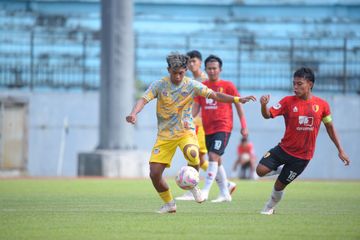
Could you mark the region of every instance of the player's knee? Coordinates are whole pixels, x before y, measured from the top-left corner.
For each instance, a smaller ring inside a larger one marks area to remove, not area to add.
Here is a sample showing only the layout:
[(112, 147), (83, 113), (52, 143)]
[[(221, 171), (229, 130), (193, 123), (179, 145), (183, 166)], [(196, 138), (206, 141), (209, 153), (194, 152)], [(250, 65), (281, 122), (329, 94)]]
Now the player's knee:
[(199, 150), (197, 146), (195, 145), (189, 144), (191, 145), (186, 145), (184, 149), (184, 153), (185, 157), (191, 164), (192, 165), (198, 165), (199, 163)]
[(154, 180), (156, 176), (156, 174), (155, 173), (150, 171), (149, 175), (150, 179)]
[(209, 160), (212, 161), (216, 162), (221, 163), (221, 156), (216, 153), (212, 152), (209, 152)]
[(259, 164), (256, 168), (256, 172), (259, 177), (264, 177), (262, 176), (266, 175), (267, 172), (265, 170), (262, 165)]

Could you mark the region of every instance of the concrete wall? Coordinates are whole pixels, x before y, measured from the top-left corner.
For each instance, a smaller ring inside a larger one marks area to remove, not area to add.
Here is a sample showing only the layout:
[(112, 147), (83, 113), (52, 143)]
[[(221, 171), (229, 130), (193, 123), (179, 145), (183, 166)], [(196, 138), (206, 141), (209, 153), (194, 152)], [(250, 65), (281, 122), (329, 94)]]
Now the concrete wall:
[[(98, 92), (85, 93), (77, 92), (67, 93), (63, 92), (53, 93), (36, 92), (28, 93), (14, 91), (0, 92), (0, 97), (15, 96), (27, 98), (29, 102), (29, 115), (28, 176), (56, 176), (59, 156), (64, 117), (68, 117), (69, 123), (69, 129), (66, 138), (62, 176), (77, 176), (77, 156), (79, 152), (90, 151), (95, 149), (98, 143)], [(319, 95), (328, 101), (332, 109), (333, 119), (344, 148), (352, 160), (351, 166), (345, 168), (338, 158), (336, 148), (328, 137), (323, 125), (319, 133), (315, 155), (308, 167), (301, 177), (314, 179), (360, 179), (360, 162), (356, 160), (360, 153), (360, 95)], [(260, 157), (269, 149), (276, 145), (283, 136), (284, 124), (281, 118), (266, 120), (261, 118), (259, 102), (244, 105), (251, 139), (255, 146), (256, 153)], [(156, 127), (155, 100), (147, 105), (138, 117), (139, 122), (135, 127), (135, 141), (139, 150), (150, 152), (156, 139)], [(224, 157), (224, 164), (230, 176), (236, 177), (236, 173), (230, 171), (236, 156), (236, 148), (240, 138), (239, 122), (235, 120), (234, 129)], [(170, 176), (174, 175), (181, 166), (187, 164), (179, 150), (173, 160), (172, 167), (165, 172)], [(275, 103), (289, 93), (283, 92), (272, 93), (271, 103)], [(259, 97), (266, 92), (258, 92), (254, 94)], [(246, 95), (251, 93), (244, 92), (241, 94)]]

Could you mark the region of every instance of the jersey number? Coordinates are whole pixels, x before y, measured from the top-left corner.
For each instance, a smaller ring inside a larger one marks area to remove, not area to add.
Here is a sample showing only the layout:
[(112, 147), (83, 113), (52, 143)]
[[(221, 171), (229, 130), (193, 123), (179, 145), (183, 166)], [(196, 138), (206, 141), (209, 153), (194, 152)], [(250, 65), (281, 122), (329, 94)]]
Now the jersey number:
[(219, 150), (221, 148), (222, 142), (221, 140), (215, 140), (215, 144), (214, 149)]

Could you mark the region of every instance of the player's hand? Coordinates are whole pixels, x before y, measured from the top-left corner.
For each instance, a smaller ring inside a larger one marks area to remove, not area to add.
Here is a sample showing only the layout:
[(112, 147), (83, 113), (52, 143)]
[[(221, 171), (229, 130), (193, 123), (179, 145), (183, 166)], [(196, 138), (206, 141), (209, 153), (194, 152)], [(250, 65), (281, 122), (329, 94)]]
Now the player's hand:
[(241, 133), (242, 137), (247, 138), (248, 136), (248, 129), (246, 128), (241, 128)]
[(268, 104), (270, 99), (270, 95), (268, 94), (269, 95), (265, 95), (261, 96), (260, 101), (261, 105), (267, 105)]
[(338, 154), (339, 158), (343, 161), (345, 166), (348, 166), (350, 163), (349, 157), (347, 155), (344, 151), (340, 151)]
[(251, 95), (252, 96), (249, 96), (243, 97), (239, 99), (239, 102), (244, 104), (245, 103), (249, 102), (250, 101), (254, 101), (255, 102), (256, 101), (256, 97)]
[(136, 120), (136, 115), (130, 115), (126, 117), (126, 121), (132, 124), (136, 124), (135, 123), (137, 119)]

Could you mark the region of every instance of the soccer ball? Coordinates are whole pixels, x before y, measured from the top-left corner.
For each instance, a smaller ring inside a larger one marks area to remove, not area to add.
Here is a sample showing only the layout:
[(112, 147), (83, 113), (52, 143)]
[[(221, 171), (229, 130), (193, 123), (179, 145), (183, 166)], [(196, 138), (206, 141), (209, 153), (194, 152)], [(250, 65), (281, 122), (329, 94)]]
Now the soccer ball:
[(183, 189), (185, 190), (189, 190), (194, 188), (199, 182), (199, 173), (195, 168), (188, 166), (183, 166), (180, 170), (176, 176), (175, 180), (178, 186)]

